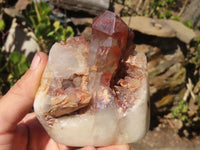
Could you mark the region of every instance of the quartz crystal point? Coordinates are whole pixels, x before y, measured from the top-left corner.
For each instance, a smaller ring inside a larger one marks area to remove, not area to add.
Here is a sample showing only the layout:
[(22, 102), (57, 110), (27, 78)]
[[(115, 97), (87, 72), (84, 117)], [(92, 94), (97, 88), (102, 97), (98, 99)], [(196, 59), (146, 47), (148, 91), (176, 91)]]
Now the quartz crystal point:
[(106, 11), (101, 15), (94, 19), (92, 30), (92, 38), (90, 42), (81, 37), (71, 37), (65, 42), (55, 43), (50, 50), (49, 59), (41, 81), (41, 85), (38, 90), (34, 104), (34, 109), (37, 117), (50, 136), (59, 143), (71, 146), (85, 146), (89, 145), (98, 146), (104, 146), (114, 144), (132, 143), (144, 137), (148, 129), (149, 119), (148, 95), (147, 68), (147, 63), (145, 55), (134, 50), (133, 37), (133, 33), (128, 30), (128, 26), (117, 16), (113, 12)]

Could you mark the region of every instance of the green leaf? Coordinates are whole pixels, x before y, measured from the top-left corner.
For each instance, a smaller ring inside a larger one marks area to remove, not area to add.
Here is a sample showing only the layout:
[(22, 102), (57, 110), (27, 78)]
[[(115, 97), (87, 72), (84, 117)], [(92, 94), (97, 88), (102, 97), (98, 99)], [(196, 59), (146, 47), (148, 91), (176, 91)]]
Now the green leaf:
[(176, 16), (172, 16), (171, 19), (173, 20), (180, 21), (180, 17)]
[(160, 19), (164, 19), (164, 16), (161, 14), (159, 14), (158, 17)]
[(45, 31), (46, 27), (46, 24), (45, 23), (41, 23), (37, 26), (37, 30), (36, 28), (37, 32), (41, 32), (40, 33)]
[(27, 59), (22, 53), (21, 56), (19, 63), (26, 63), (27, 61)]
[(178, 109), (174, 109), (173, 111), (172, 109), (172, 114), (174, 118), (177, 118), (179, 114), (179, 110)]
[(200, 45), (200, 36), (197, 37), (197, 41)]
[(183, 24), (188, 27), (191, 28), (192, 28), (192, 24), (191, 21), (184, 21)]
[(157, 5), (159, 6), (163, 6), (163, 2), (162, 1), (158, 1)]
[(14, 81), (10, 81), (10, 87), (11, 87), (16, 83)]
[(52, 36), (56, 33), (53, 31), (52, 31), (48, 33), (47, 36), (48, 37)]
[(14, 64), (16, 64), (20, 61), (21, 57), (21, 56), (20, 52), (12, 52), (9, 57), (9, 61)]
[(8, 76), (8, 81), (12, 80), (13, 76), (14, 75), (10, 73)]
[(18, 71), (17, 77), (18, 75), (19, 77), (25, 73), (28, 68), (28, 65), (26, 63), (22, 63), (17, 65)]
[(182, 110), (183, 113), (186, 113), (188, 109), (188, 108), (186, 104), (184, 104)]
[(46, 2), (40, 2), (42, 3), (38, 3), (38, 8), (40, 9), (42, 17), (43, 16), (50, 15), (51, 14), (51, 10), (49, 6)]
[(183, 116), (182, 115), (180, 119), (182, 120), (180, 121), (185, 121), (189, 118), (185, 115), (184, 115)]
[(53, 25), (55, 29), (53, 30), (57, 31), (60, 27), (60, 22), (59, 21), (55, 21), (53, 24)]
[(198, 53), (200, 56), (200, 45), (198, 48)]
[(58, 42), (65, 39), (65, 37), (63, 33), (63, 30), (61, 28), (58, 33), (57, 31), (54, 35), (54, 40)]
[(6, 25), (5, 24), (4, 20), (2, 19), (0, 19), (0, 31), (3, 31), (4, 30)]
[(16, 52), (13, 52), (11, 53), (7, 62), (5, 66), (6, 66), (6, 69), (9, 74), (8, 79), (9, 83), (11, 79), (15, 79), (11, 81), (13, 81), (19, 79), (25, 72), (29, 67), (29, 63), (24, 55), (20, 53), (15, 51)]
[(172, 11), (168, 10), (167, 9), (165, 13), (166, 17), (166, 18), (170, 18), (172, 15)]
[(41, 22), (39, 23), (43, 23), (47, 25), (45, 26), (50, 26), (51, 23), (49, 17), (47, 16), (45, 16), (41, 18)]
[(174, 3), (174, 0), (166, 0), (166, 2), (170, 5)]
[(47, 30), (47, 25), (43, 23), (40, 23), (37, 27), (35, 32), (36, 32), (37, 39), (38, 37), (39, 39), (41, 35), (45, 35)]
[(67, 26), (66, 32), (66, 36), (67, 38), (71, 36), (74, 36), (74, 32), (72, 27), (71, 26)]

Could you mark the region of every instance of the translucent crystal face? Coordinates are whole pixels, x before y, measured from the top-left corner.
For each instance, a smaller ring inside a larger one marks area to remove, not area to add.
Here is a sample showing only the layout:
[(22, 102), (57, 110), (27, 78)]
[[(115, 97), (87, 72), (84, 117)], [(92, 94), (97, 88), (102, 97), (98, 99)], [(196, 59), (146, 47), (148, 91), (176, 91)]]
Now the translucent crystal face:
[(45, 72), (43, 76), (49, 76), (50, 73), (52, 77), (50, 80), (50, 83), (47, 94), (51, 97), (51, 107), (48, 113), (53, 117), (57, 117), (71, 113), (79, 109), (88, 105), (91, 99), (91, 95), (87, 89), (88, 67), (88, 56), (89, 46), (87, 41), (81, 37), (77, 37), (75, 38), (69, 38), (66, 42), (56, 43), (52, 48), (50, 52), (48, 64)]
[(92, 32), (92, 38), (90, 42), (81, 37), (70, 37), (67, 41), (54, 44), (50, 51), (48, 63), (42, 78), (41, 85), (37, 93), (34, 105), (36, 114), (41, 123), (53, 139), (60, 143), (72, 146), (84, 146), (88, 145), (101, 146), (134, 142), (144, 136), (148, 127), (148, 103), (147, 64), (145, 55), (134, 51), (133, 37), (133, 33), (128, 30), (128, 26), (117, 16), (111, 12), (107, 11), (93, 20)]
[[(128, 31), (128, 27), (122, 20), (122, 19), (115, 14), (109, 11), (106, 11), (101, 15), (95, 18), (93, 22), (92, 29), (93, 34), (92, 36), (92, 40), (96, 40), (100, 43), (98, 44), (106, 47), (117, 46), (119, 47), (121, 51), (125, 51), (127, 45)], [(120, 58), (120, 55), (119, 56)]]

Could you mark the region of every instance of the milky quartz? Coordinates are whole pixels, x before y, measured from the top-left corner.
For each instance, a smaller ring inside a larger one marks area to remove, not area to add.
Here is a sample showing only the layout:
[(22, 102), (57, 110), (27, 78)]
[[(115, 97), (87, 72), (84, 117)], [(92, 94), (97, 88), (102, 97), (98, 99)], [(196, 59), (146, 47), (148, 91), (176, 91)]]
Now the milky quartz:
[(42, 77), (41, 84), (36, 95), (34, 105), (34, 109), (37, 117), (47, 132), (56, 142), (71, 146), (85, 146), (89, 145), (98, 146), (104, 146), (114, 144), (132, 143), (144, 137), (148, 129), (149, 120), (148, 93), (147, 70), (147, 63), (145, 55), (134, 50), (133, 37), (133, 33), (129, 31), (127, 25), (117, 16), (111, 12), (107, 11), (93, 20), (92, 29), (92, 38), (90, 42), (86, 41), (83, 37), (71, 37), (65, 42), (55, 43), (52, 47), (50, 51), (48, 63)]

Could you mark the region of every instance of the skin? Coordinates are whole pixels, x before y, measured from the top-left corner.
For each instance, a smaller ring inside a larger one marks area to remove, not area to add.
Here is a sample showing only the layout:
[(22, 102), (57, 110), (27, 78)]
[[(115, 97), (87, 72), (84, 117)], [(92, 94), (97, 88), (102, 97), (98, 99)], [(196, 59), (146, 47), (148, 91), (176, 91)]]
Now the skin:
[[(47, 63), (48, 58), (49, 57), (45, 54), (41, 52), (36, 54), (33, 60), (30, 68), (14, 86), (9, 90), (7, 94), (3, 96), (0, 100), (0, 150), (70, 150), (75, 148), (56, 143), (53, 139), (50, 138), (37, 119), (34, 113), (29, 113), (33, 105), (35, 95), (38, 88), (40, 84), (41, 77)], [(128, 150), (130, 149), (129, 145), (125, 144), (126, 145), (115, 145), (104, 147), (95, 147), (89, 146), (81, 148), (83, 150), (93, 150), (97, 149), (102, 150)]]

